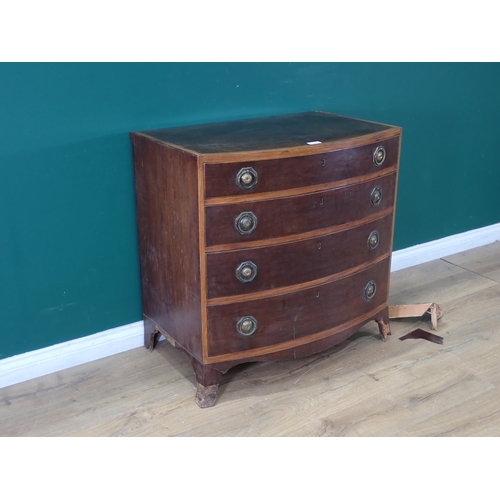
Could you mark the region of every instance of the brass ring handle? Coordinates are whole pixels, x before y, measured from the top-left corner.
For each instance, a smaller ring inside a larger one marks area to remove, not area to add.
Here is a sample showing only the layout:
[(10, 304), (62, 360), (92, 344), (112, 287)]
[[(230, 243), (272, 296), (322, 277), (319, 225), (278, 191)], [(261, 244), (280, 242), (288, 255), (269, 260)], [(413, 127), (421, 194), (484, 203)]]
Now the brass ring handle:
[(235, 227), (240, 234), (249, 234), (254, 231), (257, 225), (257, 219), (256, 215), (252, 212), (243, 212), (237, 216), (235, 220)]
[(381, 203), (382, 199), (382, 188), (378, 186), (372, 190), (370, 197), (370, 199), (372, 206), (376, 207), (377, 206)]
[(368, 247), (369, 250), (373, 250), (376, 249), (379, 243), (380, 239), (378, 231), (373, 230), (368, 237), (367, 243)]
[(382, 165), (386, 157), (386, 153), (385, 149), (381, 146), (380, 146), (375, 149), (373, 156), (373, 160), (374, 164), (378, 166)]
[(236, 175), (236, 183), (240, 189), (244, 189), (243, 190), (252, 188), (258, 181), (258, 175), (256, 171), (251, 167), (245, 167), (240, 169)]
[(257, 275), (257, 268), (256, 264), (251, 261), (244, 261), (237, 266), (235, 273), (238, 280), (243, 283), (247, 283), (253, 281)]
[(371, 280), (365, 285), (364, 291), (364, 295), (365, 299), (370, 300), (375, 296), (377, 287), (375, 281)]
[(246, 336), (251, 336), (257, 330), (258, 326), (257, 320), (252, 316), (244, 316), (237, 321), (236, 328), (237, 332), (241, 335)]

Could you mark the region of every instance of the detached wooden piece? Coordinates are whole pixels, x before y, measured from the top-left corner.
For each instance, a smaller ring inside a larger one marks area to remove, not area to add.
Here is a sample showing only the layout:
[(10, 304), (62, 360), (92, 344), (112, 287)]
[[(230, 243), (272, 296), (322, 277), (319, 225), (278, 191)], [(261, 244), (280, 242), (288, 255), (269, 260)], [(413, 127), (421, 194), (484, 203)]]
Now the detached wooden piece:
[(431, 325), (433, 330), (437, 330), (437, 321), (443, 316), (441, 306), (435, 303), (426, 303), (424, 304), (417, 304), (403, 305), (389, 306), (389, 317), (392, 319), (397, 318), (418, 317), (428, 313), (431, 317)]
[(417, 329), (410, 333), (400, 337), (400, 340), (413, 339), (422, 339), (439, 344), (443, 344), (443, 337), (441, 337), (425, 331), (421, 329)]

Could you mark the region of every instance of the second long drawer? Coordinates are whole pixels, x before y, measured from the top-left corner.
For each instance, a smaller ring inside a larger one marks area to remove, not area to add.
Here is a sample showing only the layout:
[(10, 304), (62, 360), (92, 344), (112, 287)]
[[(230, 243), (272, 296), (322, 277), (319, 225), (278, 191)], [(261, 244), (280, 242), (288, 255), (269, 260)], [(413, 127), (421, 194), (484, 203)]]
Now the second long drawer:
[(205, 208), (206, 247), (236, 243), (243, 244), (253, 241), (287, 236), (313, 230), (339, 225), (373, 216), (394, 206), (396, 175), (392, 174), (350, 185), (297, 196), (234, 203), (210, 205)]

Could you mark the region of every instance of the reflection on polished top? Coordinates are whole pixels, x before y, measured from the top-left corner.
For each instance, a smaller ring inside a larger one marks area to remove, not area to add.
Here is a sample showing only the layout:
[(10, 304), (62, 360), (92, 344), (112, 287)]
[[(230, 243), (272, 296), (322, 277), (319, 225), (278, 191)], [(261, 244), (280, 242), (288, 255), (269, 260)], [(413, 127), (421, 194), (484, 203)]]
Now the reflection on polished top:
[(289, 148), (336, 141), (371, 134), (393, 128), (389, 125), (365, 121), (323, 112), (307, 112), (295, 114), (258, 118), (155, 130), (142, 132), (142, 134), (165, 143), (200, 154), (226, 153), (235, 152)]

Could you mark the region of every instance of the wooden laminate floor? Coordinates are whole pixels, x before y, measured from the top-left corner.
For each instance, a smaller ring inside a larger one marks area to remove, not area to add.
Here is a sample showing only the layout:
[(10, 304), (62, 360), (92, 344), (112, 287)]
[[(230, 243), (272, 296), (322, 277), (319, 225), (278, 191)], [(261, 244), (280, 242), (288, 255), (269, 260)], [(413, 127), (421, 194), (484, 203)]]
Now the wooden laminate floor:
[(392, 320), (392, 335), (387, 342), (381, 342), (375, 322), (367, 325), (345, 342), (319, 355), (292, 361), (244, 364), (231, 370), (223, 377), (216, 407), (201, 410), (194, 402), (195, 379), (191, 364), (183, 354), (162, 341), (153, 353), (140, 348), (9, 387), (0, 389), (0, 436), (500, 436), (500, 241), (486, 246), (393, 273), (390, 305), (435, 302), (442, 306), (444, 315), (439, 322), (437, 334), (445, 338), (443, 345), (421, 340), (398, 340), (402, 336), (419, 327), (431, 332), (428, 318)]

